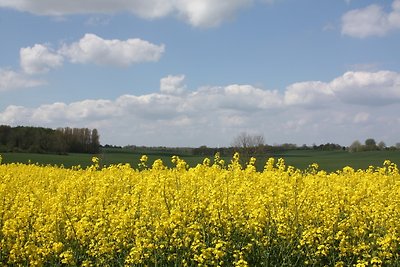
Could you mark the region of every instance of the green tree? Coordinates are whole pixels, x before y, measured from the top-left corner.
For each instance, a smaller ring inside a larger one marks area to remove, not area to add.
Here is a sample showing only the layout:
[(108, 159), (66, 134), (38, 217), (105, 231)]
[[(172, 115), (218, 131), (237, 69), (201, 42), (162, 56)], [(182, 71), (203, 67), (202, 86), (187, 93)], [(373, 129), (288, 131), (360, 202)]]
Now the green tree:
[(386, 145), (383, 141), (380, 141), (377, 146), (379, 149), (379, 150), (383, 150), (386, 149), (387, 146)]
[(373, 138), (369, 138), (365, 140), (365, 150), (371, 151), (372, 150), (377, 150), (378, 148), (376, 144), (376, 142)]
[(90, 148), (91, 146), (90, 152), (93, 153), (99, 153), (100, 149), (100, 143), (99, 139), (100, 139), (97, 129), (93, 129), (91, 133), (91, 141)]

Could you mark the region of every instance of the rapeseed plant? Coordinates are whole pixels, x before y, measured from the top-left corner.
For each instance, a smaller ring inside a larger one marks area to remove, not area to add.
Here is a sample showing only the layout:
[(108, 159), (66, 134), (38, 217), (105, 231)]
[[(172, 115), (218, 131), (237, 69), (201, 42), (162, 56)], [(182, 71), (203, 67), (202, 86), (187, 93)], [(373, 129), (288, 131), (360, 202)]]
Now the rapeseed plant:
[(149, 165), (147, 156), (142, 156), (138, 168), (134, 169), (128, 164), (122, 164), (100, 167), (98, 158), (92, 158), (93, 165), (85, 169), (78, 167), (67, 169), (62, 167), (15, 164), (0, 164), (0, 265), (20, 266), (274, 266), (400, 266), (400, 175), (397, 166), (389, 161), (385, 161), (382, 167), (371, 167), (366, 170), (358, 170), (348, 167), (333, 173), (326, 173), (313, 163), (305, 172), (286, 165), (283, 160), (268, 159), (262, 172), (255, 171), (255, 158), (250, 158), (246, 166), (242, 167), (239, 154), (235, 154), (228, 165), (217, 154), (212, 161), (206, 158), (203, 163), (191, 168), (179, 157), (171, 158), (176, 167), (167, 168), (160, 159)]

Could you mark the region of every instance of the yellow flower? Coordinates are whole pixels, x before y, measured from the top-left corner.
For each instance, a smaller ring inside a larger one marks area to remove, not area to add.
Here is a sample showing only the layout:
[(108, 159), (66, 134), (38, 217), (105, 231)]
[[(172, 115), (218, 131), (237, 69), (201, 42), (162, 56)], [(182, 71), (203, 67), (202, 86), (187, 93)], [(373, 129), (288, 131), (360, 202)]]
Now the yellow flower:
[[(212, 165), (206, 158), (203, 163), (191, 168), (182, 158), (173, 157), (174, 168), (167, 168), (160, 159), (154, 161), (151, 168), (138, 170), (125, 163), (99, 168), (99, 158), (93, 158), (94, 165), (86, 169), (18, 164), (0, 164), (0, 209), (1, 219), (0, 252), (0, 265), (31, 266), (55, 265), (112, 266), (196, 266), (253, 266), (261, 261), (277, 267), (283, 260), (289, 265), (296, 265), (299, 258), (305, 265), (322, 266), (328, 261), (336, 266), (374, 266), (399, 265), (398, 253), (400, 225), (400, 214), (397, 207), (400, 202), (400, 174), (395, 164), (387, 162), (381, 167), (372, 167), (365, 170), (358, 170), (348, 167), (333, 173), (318, 170), (316, 165), (312, 171), (305, 172), (286, 165), (283, 159), (276, 161), (272, 158), (267, 161), (263, 171), (259, 172), (254, 169), (255, 159), (250, 159), (248, 166), (242, 169), (239, 159), (239, 154), (235, 154), (229, 165), (225, 166), (218, 154)], [(148, 158), (143, 156), (140, 163), (147, 164)]]

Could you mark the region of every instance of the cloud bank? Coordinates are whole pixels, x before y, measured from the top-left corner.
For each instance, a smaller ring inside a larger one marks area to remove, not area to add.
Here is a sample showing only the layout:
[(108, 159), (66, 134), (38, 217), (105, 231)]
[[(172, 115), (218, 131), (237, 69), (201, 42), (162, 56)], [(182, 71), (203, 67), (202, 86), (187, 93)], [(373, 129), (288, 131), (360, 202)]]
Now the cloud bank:
[(236, 134), (243, 131), (263, 133), (268, 142), (301, 142), (310, 144), (314, 142), (336, 142), (346, 145), (357, 139), (368, 138), (371, 130), (388, 143), (400, 141), (396, 139), (400, 130), (400, 119), (395, 111), (400, 109), (400, 73), (388, 71), (377, 72), (347, 72), (329, 82), (315, 81), (307, 81), (288, 85), (284, 92), (263, 89), (250, 85), (205, 86), (192, 90), (184, 89), (184, 75), (170, 75), (161, 79), (159, 91), (150, 94), (138, 95), (126, 94), (113, 100), (99, 99), (89, 99), (71, 103), (52, 103), (33, 108), (18, 106), (9, 106), (0, 112), (0, 124), (31, 124), (51, 127), (70, 126), (94, 127), (99, 129), (104, 143), (159, 145), (175, 146), (228, 145)]

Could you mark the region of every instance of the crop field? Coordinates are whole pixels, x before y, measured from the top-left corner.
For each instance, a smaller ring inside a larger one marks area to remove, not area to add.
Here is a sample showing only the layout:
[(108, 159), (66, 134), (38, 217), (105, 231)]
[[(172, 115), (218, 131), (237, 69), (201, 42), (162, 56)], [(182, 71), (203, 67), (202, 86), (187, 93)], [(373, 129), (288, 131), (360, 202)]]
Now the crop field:
[(396, 163), (385, 161), (378, 167), (371, 166), (364, 170), (356, 170), (348, 166), (334, 172), (326, 172), (314, 164), (303, 170), (288, 166), (283, 159), (276, 160), (271, 158), (263, 162), (263, 171), (255, 171), (257, 161), (253, 157), (244, 168), (240, 163), (239, 155), (235, 154), (231, 160), (225, 160), (216, 155), (214, 159), (205, 159), (199, 164), (192, 167), (179, 157), (172, 157), (172, 167), (168, 167), (161, 159), (151, 161), (143, 155), (135, 169), (128, 164), (119, 164), (103, 167), (95, 156), (89, 166), (68, 168), (33, 164), (8, 163), (0, 162), (0, 265), (23, 266), (400, 266), (400, 174)]
[[(272, 156), (276, 159), (283, 158), (288, 165), (304, 170), (311, 164), (316, 163), (324, 170), (328, 172), (333, 172), (341, 169), (346, 166), (350, 166), (356, 169), (366, 169), (370, 166), (380, 166), (385, 160), (389, 160), (400, 166), (400, 151), (369, 151), (353, 153), (345, 151), (324, 151), (302, 150), (289, 150), (279, 154), (261, 155), (256, 155), (257, 159), (256, 166), (257, 170), (262, 171), (266, 160)], [(97, 156), (100, 160), (100, 166), (108, 166), (112, 164), (127, 163), (134, 167), (138, 166), (141, 155), (147, 155), (150, 164), (156, 160), (161, 158), (166, 166), (172, 167), (171, 157), (176, 155), (185, 160), (190, 167), (194, 167), (198, 164), (202, 163), (204, 156), (199, 156), (193, 155), (179, 151), (174, 152), (156, 151), (149, 151), (145, 149), (140, 151), (134, 151), (122, 149), (107, 149)], [(47, 154), (21, 153), (1, 153), (3, 157), (3, 163), (38, 163), (41, 165), (62, 165), (67, 168), (79, 165), (84, 168), (91, 165), (91, 155), (87, 154), (71, 153), (67, 155)], [(231, 156), (222, 158), (226, 161), (230, 161)]]

